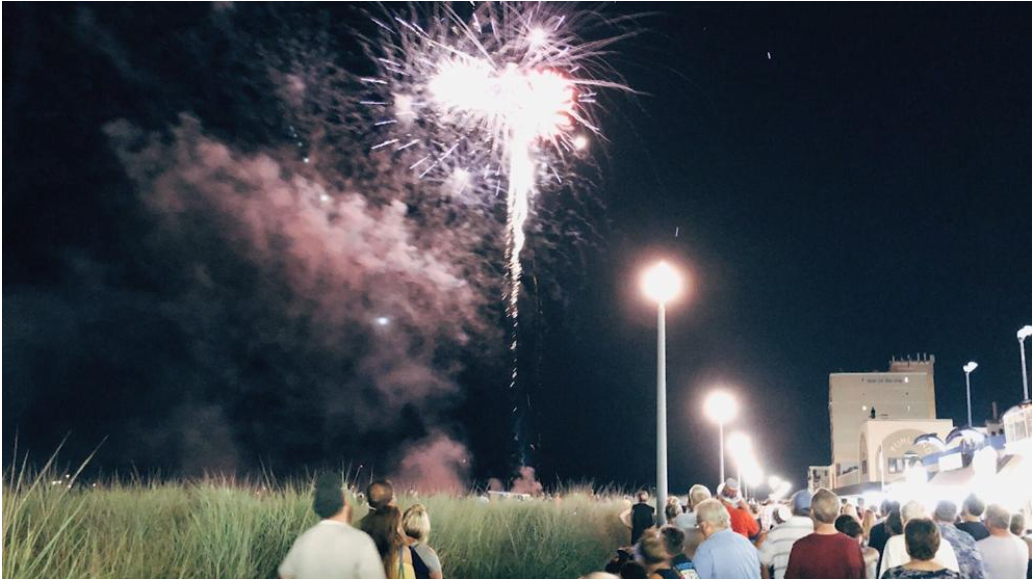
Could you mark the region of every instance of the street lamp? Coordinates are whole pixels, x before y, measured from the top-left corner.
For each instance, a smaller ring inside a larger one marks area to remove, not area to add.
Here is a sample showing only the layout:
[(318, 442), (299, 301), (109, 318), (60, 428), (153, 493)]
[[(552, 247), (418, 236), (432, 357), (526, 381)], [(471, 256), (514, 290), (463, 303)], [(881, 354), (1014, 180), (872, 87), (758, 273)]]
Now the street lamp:
[(737, 404), (734, 398), (728, 393), (724, 391), (719, 390), (710, 394), (704, 402), (704, 412), (709, 419), (719, 425), (720, 482), (723, 483), (725, 479), (724, 437), (723, 432), (724, 425), (735, 417), (737, 410)]
[(665, 510), (667, 497), (666, 386), (666, 367), (665, 304), (677, 296), (682, 291), (682, 280), (677, 271), (665, 262), (661, 261), (647, 270), (642, 279), (642, 288), (645, 294), (658, 304), (657, 331), (658, 348), (657, 353), (657, 517), (658, 526), (665, 523)]
[(1025, 351), (1024, 340), (1033, 334), (1033, 325), (1026, 325), (1017, 332), (1017, 337), (1020, 347), (1021, 365), (1021, 369), (1023, 385), (1023, 400), (1028, 400), (1029, 398), (1028, 382), (1026, 370)]
[(965, 373), (966, 381), (967, 411), (968, 409), (968, 427), (972, 429), (972, 411), (971, 402), (970, 379), (970, 375), (978, 366), (977, 362), (971, 361), (962, 367)]
[(740, 432), (735, 432), (730, 435), (728, 441), (728, 448), (730, 453), (735, 461), (740, 489), (742, 489), (744, 499), (746, 496), (746, 484), (743, 478), (744, 467), (748, 469), (753, 460), (752, 455), (752, 443), (748, 435)]

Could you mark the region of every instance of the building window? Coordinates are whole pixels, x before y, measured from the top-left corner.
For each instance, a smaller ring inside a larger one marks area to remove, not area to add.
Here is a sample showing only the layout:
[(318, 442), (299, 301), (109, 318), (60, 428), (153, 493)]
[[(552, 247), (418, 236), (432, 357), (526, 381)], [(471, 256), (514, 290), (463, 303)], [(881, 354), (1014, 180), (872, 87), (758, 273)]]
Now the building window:
[(861, 468), (862, 474), (867, 474), (868, 472), (868, 463), (867, 459), (863, 459), (861, 463)]

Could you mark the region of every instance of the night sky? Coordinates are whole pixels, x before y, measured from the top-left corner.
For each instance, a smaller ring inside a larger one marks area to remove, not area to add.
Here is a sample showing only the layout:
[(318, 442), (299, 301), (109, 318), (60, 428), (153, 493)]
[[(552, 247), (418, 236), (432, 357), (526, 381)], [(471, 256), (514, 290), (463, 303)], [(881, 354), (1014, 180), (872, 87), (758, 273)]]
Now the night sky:
[[(700, 415), (702, 396), (717, 383), (735, 392), (743, 407), (737, 424), (754, 435), (765, 469), (803, 484), (806, 466), (830, 462), (826, 382), (829, 372), (885, 370), (892, 356), (935, 354), (939, 417), (965, 419), (963, 363), (974, 359), (973, 413), (980, 423), (995, 400), (1002, 412), (1022, 398), (1016, 330), (1031, 321), (1031, 102), (1029, 4), (666, 4), (603, 5), (604, 15), (637, 15), (609, 62), (639, 95), (608, 94), (600, 112), (605, 141), (595, 140), (577, 185), (539, 200), (528, 248), (519, 353), (520, 385), (532, 407), (518, 446), (512, 440), (506, 322), (500, 306), (501, 248), (482, 235), (478, 246), (449, 247), (436, 208), (411, 202), (396, 222), (382, 206), (393, 198), (373, 173), (387, 170), (349, 154), (362, 131), (325, 110), (294, 111), (274, 70), (303, 62), (322, 72), (320, 58), (358, 75), (363, 65), (351, 32), (369, 23), (355, 6), (11, 4), (4, 7), (3, 459), (47, 456), (67, 437), (61, 459), (72, 464), (100, 445), (94, 469), (194, 474), (207, 469), (290, 474), (329, 464), (397, 472), (406, 453), (445, 453), (476, 482), (512, 475), (521, 446), (545, 483), (585, 479), (625, 485), (655, 483), (655, 310), (638, 292), (641, 267), (660, 256), (689, 271), (691, 291), (667, 310), (671, 491), (717, 479), (716, 429)], [(297, 251), (327, 270), (299, 291), (290, 246), (319, 236), (296, 221), (278, 222), (262, 246), (239, 224), (264, 211), (258, 174), (274, 159), (281, 171), (325, 178), (359, 190), (369, 204), (353, 203), (353, 215), (377, 220), (363, 239), (375, 256), (389, 224), (418, 229), (416, 246), (436, 254), (399, 274), (355, 272)], [(428, 269), (470, 272), (471, 297), (426, 286)], [(232, 150), (232, 159), (199, 177), (192, 171), (215, 143)], [(207, 203), (168, 217), (196, 189)], [(324, 83), (342, 100), (354, 99), (349, 83)], [(362, 321), (392, 315), (386, 331)], [(302, 155), (313, 155), (312, 167), (296, 168)]]

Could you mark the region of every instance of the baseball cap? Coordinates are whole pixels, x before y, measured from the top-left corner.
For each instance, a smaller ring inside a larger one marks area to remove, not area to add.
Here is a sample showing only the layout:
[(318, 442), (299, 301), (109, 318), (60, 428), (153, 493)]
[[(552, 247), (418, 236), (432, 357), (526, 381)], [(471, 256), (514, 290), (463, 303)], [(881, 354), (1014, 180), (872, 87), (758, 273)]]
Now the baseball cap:
[(791, 498), (791, 503), (793, 511), (801, 512), (804, 511), (809, 511), (811, 507), (811, 500), (812, 496), (810, 492), (806, 490), (800, 490), (793, 494)]

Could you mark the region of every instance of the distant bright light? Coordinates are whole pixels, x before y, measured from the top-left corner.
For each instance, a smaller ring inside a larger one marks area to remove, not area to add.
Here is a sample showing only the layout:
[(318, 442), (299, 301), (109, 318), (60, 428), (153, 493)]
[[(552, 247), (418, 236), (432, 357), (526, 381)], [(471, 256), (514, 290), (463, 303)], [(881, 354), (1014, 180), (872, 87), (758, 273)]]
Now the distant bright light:
[(777, 489), (781, 485), (783, 481), (776, 475), (771, 475), (767, 477), (767, 483), (770, 489)]
[(543, 46), (548, 40), (548, 33), (543, 29), (539, 27), (535, 27), (529, 30), (527, 38), (529, 45), (533, 47)]
[(966, 373), (970, 373), (975, 370), (978, 366), (978, 365), (975, 361), (970, 361), (963, 367), (963, 371)]
[(588, 139), (583, 135), (577, 135), (572, 141), (573, 147), (577, 150), (583, 150), (587, 148), (588, 144)]
[(390, 318), (385, 316), (379, 316), (374, 319), (374, 321), (377, 325), (381, 326), (385, 326), (389, 325), (390, 321)]
[(665, 262), (661, 261), (646, 271), (642, 279), (642, 288), (646, 295), (652, 300), (662, 304), (666, 303), (678, 295), (682, 288), (682, 280), (677, 271)]
[(737, 402), (728, 392), (718, 390), (712, 393), (708, 396), (704, 403), (704, 412), (708, 419), (719, 424), (725, 424), (734, 418), (737, 412)]
[(1033, 335), (1033, 324), (1025, 326), (1017, 332), (1017, 337), (1019, 340), (1023, 340), (1027, 337)]
[(737, 432), (730, 435), (727, 443), (729, 451), (732, 455), (737, 457), (740, 462), (752, 455), (752, 443), (748, 435), (740, 432)]
[(743, 477), (746, 483), (752, 487), (756, 487), (763, 483), (764, 478), (764, 474), (763, 470), (755, 460), (754, 460), (743, 469)]

